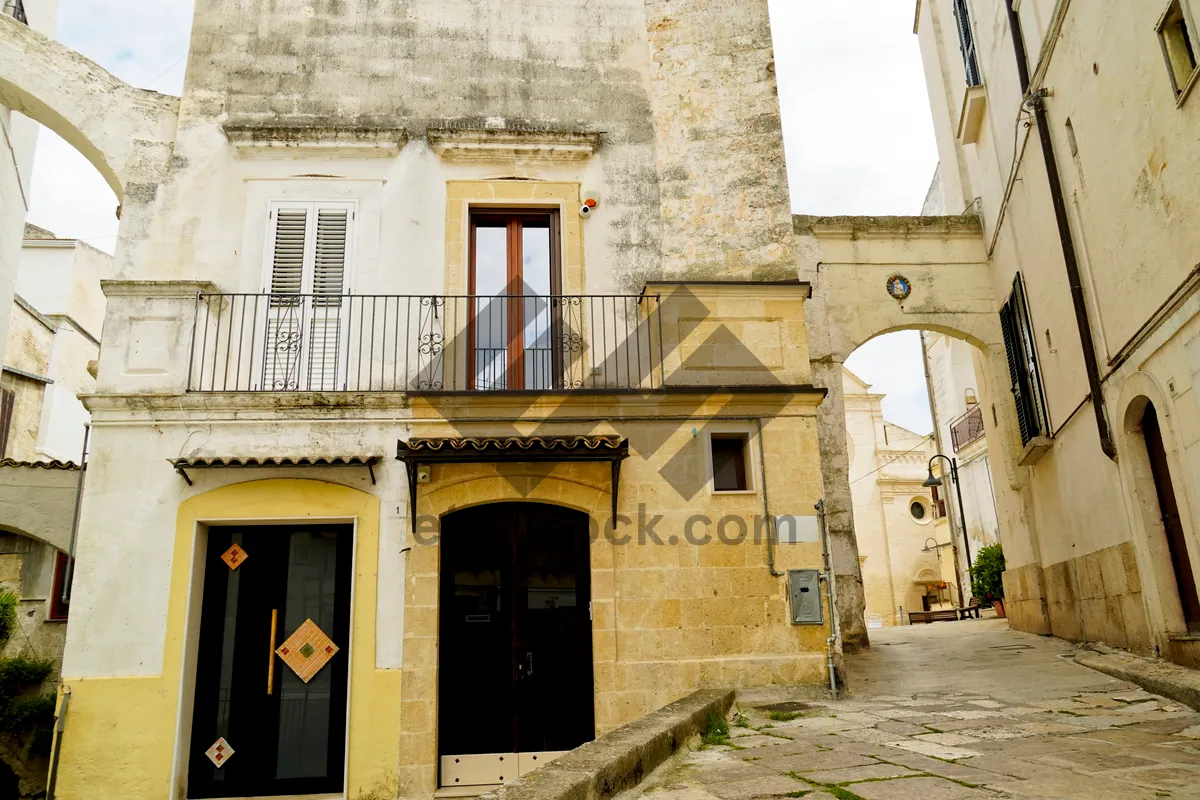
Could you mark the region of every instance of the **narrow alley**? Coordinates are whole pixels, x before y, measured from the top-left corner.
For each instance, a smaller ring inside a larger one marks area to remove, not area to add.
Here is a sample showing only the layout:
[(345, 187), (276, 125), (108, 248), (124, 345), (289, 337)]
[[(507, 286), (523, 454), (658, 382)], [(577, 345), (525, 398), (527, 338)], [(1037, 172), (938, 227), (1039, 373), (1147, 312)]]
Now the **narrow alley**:
[(847, 658), (852, 691), (843, 700), (738, 700), (732, 712), (727, 739), (711, 730), (702, 749), (680, 755), (622, 800), (644, 793), (654, 800), (751, 800), (774, 797), (837, 798), (841, 800), (953, 800), (983, 797), (1124, 799), (1200, 797), (1200, 713), (1072, 662), (1070, 643), (1009, 630), (1005, 619), (897, 627), (872, 632), (872, 651)]

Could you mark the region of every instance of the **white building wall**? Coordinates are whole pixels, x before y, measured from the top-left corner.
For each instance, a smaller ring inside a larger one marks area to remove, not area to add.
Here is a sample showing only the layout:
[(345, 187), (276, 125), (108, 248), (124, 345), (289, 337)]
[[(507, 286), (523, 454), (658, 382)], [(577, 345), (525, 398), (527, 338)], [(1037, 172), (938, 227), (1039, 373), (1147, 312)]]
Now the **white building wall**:
[(16, 280), (16, 293), (54, 326), (52, 344), (46, 358), (46, 377), (53, 381), (44, 387), (35, 455), (40, 460), (80, 461), (85, 429), (90, 417), (79, 397), (94, 391), (96, 382), (88, 367), (99, 358), (99, 341), (106, 301), (99, 282), (110, 275), (112, 267), (111, 256), (76, 240), (52, 239), (29, 239), (24, 242)]
[[(4, 359), (4, 349), (10, 324), (13, 287), (20, 256), (24, 219), (29, 208), (30, 186), (36, 142), (40, 126), (35, 122), (0, 105), (0, 135), (5, 140), (0, 148), (0, 364)], [(30, 28), (49, 37), (53, 37), (57, 20), (58, 0), (27, 0), (23, 3)]]

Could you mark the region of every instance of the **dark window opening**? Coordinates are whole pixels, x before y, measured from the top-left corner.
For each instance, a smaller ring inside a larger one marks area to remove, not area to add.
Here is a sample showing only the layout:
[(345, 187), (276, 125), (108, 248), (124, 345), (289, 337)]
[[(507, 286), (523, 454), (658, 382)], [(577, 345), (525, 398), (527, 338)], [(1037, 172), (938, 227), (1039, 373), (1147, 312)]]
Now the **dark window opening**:
[(1181, 0), (1173, 0), (1159, 24), (1158, 31), (1175, 95), (1178, 99), (1188, 87), (1197, 70), (1197, 50)]
[(48, 620), (67, 620), (69, 609), (67, 604), (63, 602), (63, 595), (66, 583), (67, 564), (72, 562), (72, 570), (74, 560), (62, 551), (57, 551), (52, 591), (50, 601), (50, 608), (48, 614)]
[(1000, 312), (1001, 322), (1011, 381), (1011, 389), (1016, 407), (1018, 425), (1023, 445), (1027, 445), (1035, 436), (1049, 436), (1048, 417), (1036, 350), (1036, 341), (1031, 323), (1023, 281), (1019, 272), (1014, 279), (1012, 292)]
[(945, 500), (940, 497), (939, 488), (935, 486), (930, 488), (932, 489), (932, 495), (933, 517), (937, 519), (946, 517), (946, 505)]
[(983, 84), (979, 68), (968, 9), (966, 0), (954, 0), (953, 6), (957, 29), (964, 63), (966, 82), (969, 87), (980, 86)]
[(4, 0), (2, 7), (2, 13), (12, 17), (24, 24), (28, 25), (28, 19), (23, 4), (23, 0)]
[(6, 458), (8, 454), (8, 445), (12, 424), (15, 402), (15, 391), (8, 389), (0, 389), (0, 458)]
[(748, 489), (746, 462), (746, 437), (741, 435), (714, 435), (711, 441), (712, 457), (713, 491), (743, 491)]
[(926, 516), (926, 509), (923, 503), (918, 500), (914, 500), (910, 505), (910, 513), (913, 518), (918, 521), (924, 520)]

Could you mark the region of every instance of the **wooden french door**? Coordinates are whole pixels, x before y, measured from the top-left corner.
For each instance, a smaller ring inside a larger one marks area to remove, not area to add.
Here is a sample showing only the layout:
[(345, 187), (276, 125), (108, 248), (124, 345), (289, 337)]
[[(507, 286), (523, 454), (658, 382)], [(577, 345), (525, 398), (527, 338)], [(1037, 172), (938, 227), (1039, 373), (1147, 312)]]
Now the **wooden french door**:
[(341, 792), (343, 788), (350, 621), (350, 592), (353, 528), (347, 525), (284, 525), (210, 528), (206, 557), (187, 790), (188, 798), (253, 797)]
[[(538, 756), (572, 749), (594, 738), (594, 723), (588, 519), (585, 514), (560, 507), (528, 503), (502, 503), (473, 508), (447, 515), (442, 524), (440, 588), (439, 736), (443, 785), (495, 784), (518, 776), (519, 764), (535, 765)], [(483, 756), (481, 770), (463, 771), (461, 761), (468, 756)]]
[(553, 344), (562, 340), (559, 212), (473, 210), (470, 219), (470, 266), (468, 292), (472, 297), (468, 373), (471, 389), (554, 389), (562, 379), (562, 351)]

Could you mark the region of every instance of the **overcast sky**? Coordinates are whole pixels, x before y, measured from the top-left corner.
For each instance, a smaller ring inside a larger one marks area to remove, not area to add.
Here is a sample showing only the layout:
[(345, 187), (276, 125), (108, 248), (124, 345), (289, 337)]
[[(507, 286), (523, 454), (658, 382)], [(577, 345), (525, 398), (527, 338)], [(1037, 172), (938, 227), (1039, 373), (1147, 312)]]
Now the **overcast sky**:
[[(932, 126), (913, 22), (914, 2), (902, 0), (857, 0), (849, 14), (846, 3), (829, 0), (770, 0), (793, 212), (809, 214), (918, 214), (937, 162)], [(57, 38), (131, 84), (169, 94), (181, 94), (191, 20), (192, 0), (59, 0)], [(29, 221), (69, 238), (80, 238), (111, 252), (116, 236), (115, 196), (90, 164), (58, 137), (44, 129), (40, 135), (32, 183)], [(917, 333), (905, 332), (875, 339), (856, 352), (847, 365), (876, 391), (888, 393), (883, 408), (890, 421), (924, 434), (932, 430)]]

